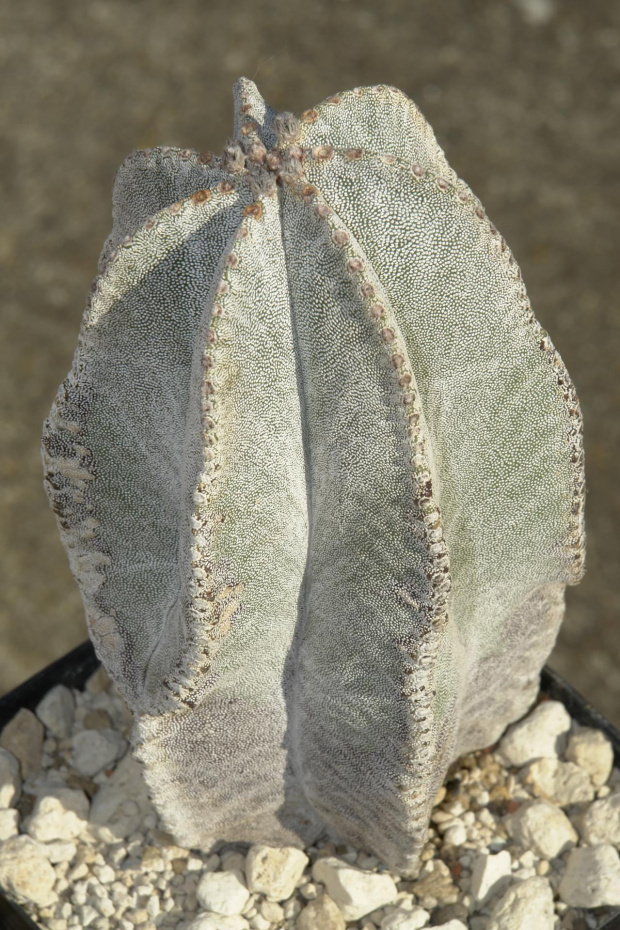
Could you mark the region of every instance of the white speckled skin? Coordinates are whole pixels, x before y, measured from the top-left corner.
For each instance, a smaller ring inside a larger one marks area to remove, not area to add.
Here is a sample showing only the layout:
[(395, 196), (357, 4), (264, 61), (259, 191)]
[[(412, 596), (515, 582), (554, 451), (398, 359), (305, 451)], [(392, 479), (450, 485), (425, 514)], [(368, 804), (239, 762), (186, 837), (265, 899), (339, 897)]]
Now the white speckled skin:
[(327, 822), (346, 839), (379, 855), (395, 872), (415, 874), (433, 799), (451, 761), (465, 751), (491, 744), (534, 701), (541, 667), (553, 645), (563, 613), (564, 584), (578, 582), (583, 570), (583, 456), (579, 405), (563, 363), (531, 312), (517, 265), (504, 241), (466, 185), (455, 176), (417, 107), (393, 87), (355, 88), (295, 118), (269, 109), (250, 80), (235, 84), (235, 139), (220, 158), (170, 148), (133, 153), (120, 169), (114, 189), (114, 223), (86, 311), (75, 359), (43, 429), (46, 485), (84, 600), (94, 647), (135, 713), (134, 745), (159, 812), (179, 843), (212, 849), (227, 840), (307, 845)]

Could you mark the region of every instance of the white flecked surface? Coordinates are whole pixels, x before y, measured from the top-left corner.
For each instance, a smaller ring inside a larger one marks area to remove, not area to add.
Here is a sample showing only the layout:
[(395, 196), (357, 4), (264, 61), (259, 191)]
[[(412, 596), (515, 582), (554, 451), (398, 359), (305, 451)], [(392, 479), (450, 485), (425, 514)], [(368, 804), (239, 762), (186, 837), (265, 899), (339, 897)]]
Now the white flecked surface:
[[(367, 851), (357, 850), (327, 832), (308, 850), (227, 844), (217, 852), (201, 853), (176, 846), (150, 804), (139, 765), (128, 752), (90, 777), (75, 766), (75, 743), (79, 733), (102, 733), (101, 729), (84, 729), (84, 723), (117, 733), (116, 747), (126, 745), (131, 719), (115, 689), (98, 671), (84, 693), (72, 692), (75, 704), (71, 736), (59, 738), (46, 728), (42, 768), (26, 779), (8, 809), (0, 810), (0, 881), (45, 930), (158, 930), (386, 930), (513, 930), (525, 919), (529, 930), (572, 930), (577, 919), (595, 920), (591, 907), (609, 911), (620, 894), (620, 863), (616, 830), (620, 805), (620, 772), (614, 768), (603, 785), (598, 785), (610, 747), (606, 737), (578, 736), (580, 729), (573, 723), (568, 743), (581, 765), (563, 755), (542, 757), (507, 770), (498, 751), (480, 751), (460, 759), (451, 782), (438, 793), (418, 878), (403, 880)], [(81, 823), (77, 836), (36, 841), (24, 832), (34, 824), (53, 822), (48, 835), (75, 831), (53, 825), (72, 815)], [(539, 797), (543, 771), (556, 772), (555, 800)], [(556, 708), (551, 717), (561, 727), (566, 722)], [(534, 708), (535, 728), (547, 717)], [(566, 784), (579, 789), (567, 803)], [(599, 762), (585, 762), (589, 746)], [(518, 726), (528, 728), (527, 716)], [(72, 798), (79, 810), (70, 811)]]

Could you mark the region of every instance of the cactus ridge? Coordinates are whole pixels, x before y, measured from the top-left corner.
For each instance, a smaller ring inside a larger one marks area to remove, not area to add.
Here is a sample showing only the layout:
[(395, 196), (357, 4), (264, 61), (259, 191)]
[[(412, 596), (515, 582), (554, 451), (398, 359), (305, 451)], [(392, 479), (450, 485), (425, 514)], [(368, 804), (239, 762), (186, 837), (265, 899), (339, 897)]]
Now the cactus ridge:
[(74, 363), (43, 426), (45, 484), (83, 598), (94, 647), (135, 713), (133, 744), (164, 822), (180, 843), (206, 849), (232, 842), (312, 843), (326, 823), (350, 841), (375, 852), (395, 871), (415, 875), (435, 794), (451, 761), (462, 752), (488, 745), (529, 707), (562, 618), (564, 585), (580, 580), (584, 558), (582, 421), (574, 386), (549, 337), (534, 318), (514, 256), (472, 192), (454, 173), (416, 105), (397, 89), (383, 86), (340, 92), (297, 117), (270, 109), (253, 83), (242, 77), (235, 86), (235, 129), (221, 156), (168, 147), (135, 152), (118, 168), (113, 197), (113, 223), (85, 311)]

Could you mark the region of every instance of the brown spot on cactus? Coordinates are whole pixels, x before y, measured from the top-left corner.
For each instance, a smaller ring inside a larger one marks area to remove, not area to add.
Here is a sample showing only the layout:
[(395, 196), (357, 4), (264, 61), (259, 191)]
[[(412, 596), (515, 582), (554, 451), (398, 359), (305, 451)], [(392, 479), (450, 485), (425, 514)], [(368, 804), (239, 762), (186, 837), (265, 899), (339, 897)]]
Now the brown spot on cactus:
[(317, 109), (308, 109), (303, 112), (301, 118), (303, 122), (307, 123), (311, 123), (317, 120), (319, 115)]
[[(456, 756), (495, 743), (507, 724), (521, 717), (536, 697), (538, 673), (554, 642), (562, 616), (564, 585), (578, 581), (583, 570), (583, 456), (579, 404), (564, 365), (531, 311), (514, 259), (475, 201), (441, 189), (454, 175), (418, 109), (400, 91), (360, 88), (317, 105), (312, 122), (273, 113), (250, 80), (236, 82), (235, 141), (242, 151), (244, 116), (251, 111), (260, 145), (289, 147), (283, 165), (267, 152), (265, 167), (294, 182), (257, 198), (265, 169), (248, 157), (203, 163), (202, 156), (170, 148), (137, 153), (119, 168), (113, 195), (114, 225), (85, 314), (74, 364), (46, 422), (43, 449), (46, 488), (81, 589), (96, 650), (134, 712), (137, 750), (155, 804), (178, 843), (208, 851), (220, 840), (306, 846), (328, 825), (342, 837), (372, 850), (396, 873), (415, 876), (436, 790)], [(307, 184), (318, 190), (312, 208), (296, 193)], [(334, 150), (329, 159), (301, 157), (324, 146)], [(207, 188), (213, 196), (190, 208)]]
[(322, 203), (317, 203), (314, 208), (317, 216), (323, 219), (327, 219), (331, 215), (332, 211), (326, 204)]
[(321, 145), (319, 146), (314, 146), (312, 149), (312, 155), (316, 160), (321, 161), (326, 161), (333, 157), (334, 153), (333, 147), (329, 145)]
[(200, 205), (210, 198), (211, 193), (208, 189), (202, 189), (195, 192), (191, 197), (192, 202), (196, 205)]
[(263, 208), (262, 203), (259, 201), (246, 206), (243, 210), (243, 216), (250, 216), (256, 219), (260, 219), (263, 214)]
[(256, 132), (258, 128), (258, 124), (252, 119), (246, 119), (243, 123), (240, 130), (242, 135), (246, 136), (252, 134)]

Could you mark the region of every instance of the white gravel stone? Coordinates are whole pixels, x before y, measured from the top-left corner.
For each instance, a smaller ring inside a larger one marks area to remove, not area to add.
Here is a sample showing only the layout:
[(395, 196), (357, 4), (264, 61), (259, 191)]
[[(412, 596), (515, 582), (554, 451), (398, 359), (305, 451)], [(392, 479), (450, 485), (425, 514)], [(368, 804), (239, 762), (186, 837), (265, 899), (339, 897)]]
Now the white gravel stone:
[(278, 903), (265, 900), (260, 904), (260, 912), (263, 917), (269, 921), (275, 923), (276, 923), (284, 919), (284, 913), (282, 908)]
[(524, 784), (531, 784), (534, 793), (538, 796), (561, 805), (590, 801), (594, 798), (594, 789), (588, 774), (584, 769), (571, 762), (563, 762), (556, 759), (542, 758), (530, 764), (524, 774)]
[(110, 865), (95, 865), (92, 870), (94, 875), (101, 884), (108, 884), (115, 882), (116, 874)]
[(13, 836), (17, 835), (19, 831), (18, 827), (19, 821), (19, 812), (13, 808), (9, 808), (7, 809), (0, 809), (0, 842), (8, 839)]
[(230, 916), (214, 914), (204, 914), (199, 916), (187, 925), (187, 930), (250, 930), (250, 925), (244, 917), (237, 915)]
[(60, 683), (51, 689), (38, 704), (35, 710), (36, 715), (54, 737), (63, 738), (70, 736), (75, 713), (75, 703), (73, 695), (70, 689)]
[(240, 873), (236, 872), (215, 872), (205, 873), (199, 881), (196, 891), (196, 896), (200, 904), (205, 910), (228, 916), (240, 915), (248, 901), (250, 894), (247, 888), (240, 878)]
[(246, 856), (245, 869), (248, 889), (252, 892), (257, 892), (263, 894), (271, 901), (284, 901), (292, 895), (309, 861), (305, 853), (301, 850), (294, 847), (284, 847), (278, 848), (260, 844), (256, 844), (250, 848)]
[(506, 891), (493, 908), (487, 930), (555, 930), (555, 914), (552, 888), (548, 881), (541, 877), (532, 877), (514, 884)]
[(614, 754), (611, 743), (607, 737), (602, 731), (586, 727), (580, 727), (570, 735), (565, 755), (566, 760), (573, 762), (587, 771), (594, 785), (600, 788), (607, 780), (612, 770)]
[(559, 807), (543, 799), (524, 803), (515, 813), (505, 816), (503, 822), (509, 835), (525, 849), (532, 850), (538, 857), (548, 859), (557, 857), (564, 851), (577, 844), (578, 836), (569, 819)]
[(510, 882), (512, 873), (510, 853), (506, 850), (502, 850), (496, 854), (492, 854), (485, 851), (479, 852), (474, 859), (473, 864), (469, 891), (478, 905), (483, 904), (491, 897), (503, 891)]
[(107, 843), (114, 843), (129, 836), (137, 830), (146, 815), (154, 811), (149, 799), (140, 763), (128, 752), (123, 759), (118, 763), (114, 772), (106, 784), (100, 787), (92, 801), (89, 822), (89, 833), (95, 838)]
[(90, 905), (86, 904), (78, 908), (77, 912), (80, 919), (80, 927), (88, 927), (99, 915), (98, 911)]
[(56, 878), (56, 874), (52, 866), (40, 849), (38, 844), (26, 836), (17, 836), (9, 839), (0, 846), (0, 885), (19, 903), (30, 903), (43, 907), (53, 905), (58, 898), (53, 889)]
[(444, 845), (450, 845), (461, 846), (467, 841), (467, 831), (464, 823), (460, 822), (460, 821), (450, 827), (443, 833)]
[(613, 794), (603, 799), (597, 800), (573, 816), (573, 821), (585, 843), (590, 845), (605, 844), (620, 845), (620, 794)]
[(270, 930), (271, 926), (271, 922), (265, 918), (260, 914), (256, 914), (249, 918), (251, 930)]
[(500, 742), (497, 752), (509, 765), (522, 766), (536, 759), (543, 757), (557, 758), (564, 750), (566, 743), (566, 738), (571, 725), (571, 719), (563, 704), (557, 701), (543, 701), (521, 721), (509, 727), (505, 735)]
[(0, 809), (6, 809), (11, 807), (18, 799), (21, 789), (20, 765), (18, 760), (12, 753), (5, 749), (0, 748)]
[(612, 845), (598, 845), (596, 846), (575, 848), (569, 853), (564, 874), (559, 884), (559, 898), (569, 906), (589, 908), (604, 906), (620, 906), (620, 857)]
[(403, 909), (399, 908), (382, 918), (380, 925), (381, 930), (420, 930), (428, 925), (430, 921), (430, 915), (427, 911), (420, 907), (413, 907), (413, 909)]
[(116, 730), (109, 728), (91, 730), (84, 730), (76, 734), (73, 739), (73, 762), (77, 770), (83, 775), (92, 776), (103, 770), (122, 757), (127, 748), (127, 740)]
[(304, 907), (297, 919), (296, 930), (332, 930), (346, 930), (345, 919), (340, 909), (328, 894), (322, 894)]
[(440, 925), (435, 925), (433, 930), (468, 930), (468, 928), (461, 920), (457, 919), (452, 919), (447, 922)]
[(24, 830), (35, 840), (45, 843), (57, 840), (70, 840), (78, 836), (87, 825), (90, 804), (86, 795), (82, 790), (53, 787), (41, 789), (31, 815), (24, 823)]
[(59, 840), (40, 845), (47, 857), (52, 864), (56, 864), (62, 862), (69, 862), (73, 860), (77, 852), (77, 846), (75, 842)]
[(377, 909), (395, 901), (398, 891), (392, 877), (387, 874), (362, 870), (334, 857), (320, 858), (314, 864), (312, 870), (313, 879), (324, 884), (328, 893), (342, 911), (345, 920), (354, 921)]

